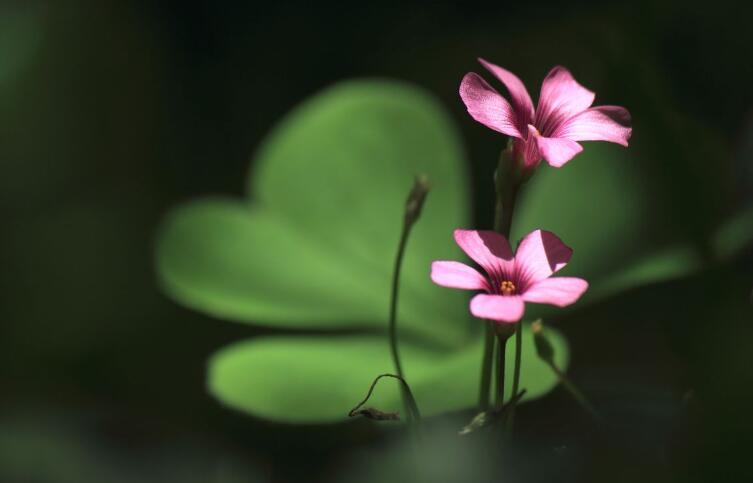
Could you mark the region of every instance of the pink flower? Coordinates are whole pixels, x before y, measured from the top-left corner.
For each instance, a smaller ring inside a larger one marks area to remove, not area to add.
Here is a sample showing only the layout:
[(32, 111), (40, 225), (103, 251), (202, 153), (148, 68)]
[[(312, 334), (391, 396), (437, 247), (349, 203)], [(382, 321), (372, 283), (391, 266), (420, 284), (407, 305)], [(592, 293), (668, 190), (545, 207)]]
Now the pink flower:
[(523, 238), (514, 256), (508, 241), (501, 235), (493, 231), (459, 230), (454, 231), (454, 239), (464, 252), (486, 271), (486, 278), (473, 268), (455, 261), (436, 261), (432, 263), (431, 277), (433, 282), (442, 286), (470, 290), (482, 290), (487, 293), (475, 295), (470, 303), (470, 312), (477, 317), (503, 322), (517, 322), (523, 317), (525, 302), (543, 303), (563, 307), (576, 302), (589, 286), (584, 279), (572, 277), (551, 277), (553, 273), (565, 267), (573, 252), (552, 232), (539, 230), (533, 231)]
[(460, 95), (470, 114), (476, 121), (494, 130), (515, 138), (512, 149), (516, 158), (528, 170), (535, 168), (543, 157), (552, 167), (561, 167), (584, 149), (577, 141), (607, 141), (627, 146), (632, 132), (630, 114), (625, 108), (617, 106), (602, 106), (590, 107), (594, 100), (595, 94), (577, 83), (568, 70), (560, 66), (554, 67), (543, 81), (536, 111), (530, 96), (520, 79), (511, 72), (479, 58), (482, 65), (504, 84), (509, 92), (511, 101), (509, 102), (476, 73), (467, 73), (460, 84)]

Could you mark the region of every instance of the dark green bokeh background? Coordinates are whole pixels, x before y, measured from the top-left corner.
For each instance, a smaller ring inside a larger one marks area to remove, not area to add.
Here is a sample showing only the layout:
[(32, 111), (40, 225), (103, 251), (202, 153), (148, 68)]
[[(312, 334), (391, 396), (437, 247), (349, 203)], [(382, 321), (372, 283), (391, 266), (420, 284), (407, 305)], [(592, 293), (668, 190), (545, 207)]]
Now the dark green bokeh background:
[[(84, 481), (61, 470), (98, 481), (195, 481), (285, 481), (330, 479), (342, 472), (353, 451), (385, 443), (369, 424), (298, 428), (274, 425), (223, 409), (204, 392), (205, 361), (213, 351), (252, 332), (250, 328), (220, 321), (177, 307), (157, 290), (152, 264), (154, 230), (167, 210), (179, 202), (207, 193), (241, 194), (251, 153), (275, 121), (304, 98), (339, 79), (363, 76), (393, 77), (417, 83), (439, 98), (461, 126), (472, 165), (478, 226), (491, 220), (492, 168), (503, 139), (467, 119), (456, 92), (463, 73), (479, 69), (474, 58), (482, 54), (519, 74), (536, 98), (539, 82), (553, 64), (562, 63), (597, 94), (597, 103), (626, 105), (634, 115), (634, 145), (658, 214), (666, 213), (652, 237), (664, 242), (691, 241), (703, 249), (709, 233), (753, 198), (753, 30), (747, 24), (753, 13), (742, 1), (692, 5), (687, 2), (498, 2), (491, 8), (462, 4), (406, 5), (400, 2), (338, 6), (285, 4), (256, 6), (242, 2), (30, 2), (0, 3), (0, 189), (2, 193), (0, 379), (3, 434), (0, 438), (0, 479), (19, 480), (24, 466), (50, 467), (33, 481)], [(753, 258), (749, 250), (740, 257), (687, 279), (635, 290), (582, 312), (559, 325), (572, 341), (574, 379), (621, 423), (607, 431), (596, 429), (561, 389), (519, 411), (521, 438), (536, 448), (558, 448), (567, 470), (557, 476), (568, 481), (725, 481), (753, 473), (746, 458), (753, 445), (753, 306)]]

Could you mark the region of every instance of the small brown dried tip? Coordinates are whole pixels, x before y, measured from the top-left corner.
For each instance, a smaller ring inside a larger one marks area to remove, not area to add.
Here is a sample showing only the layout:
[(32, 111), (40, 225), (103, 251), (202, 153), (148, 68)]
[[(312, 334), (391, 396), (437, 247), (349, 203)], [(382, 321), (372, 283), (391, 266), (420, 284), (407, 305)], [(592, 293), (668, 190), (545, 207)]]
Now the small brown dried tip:
[(427, 195), (430, 189), (430, 186), (426, 175), (421, 174), (416, 176), (415, 180), (406, 202), (405, 217), (405, 222), (408, 224), (412, 224), (416, 222), (420, 215)]
[(400, 419), (398, 412), (388, 412), (382, 411), (375, 408), (369, 407), (362, 409), (357, 410), (349, 412), (349, 417), (363, 416), (368, 419), (382, 421), (387, 421), (391, 420), (396, 421)]

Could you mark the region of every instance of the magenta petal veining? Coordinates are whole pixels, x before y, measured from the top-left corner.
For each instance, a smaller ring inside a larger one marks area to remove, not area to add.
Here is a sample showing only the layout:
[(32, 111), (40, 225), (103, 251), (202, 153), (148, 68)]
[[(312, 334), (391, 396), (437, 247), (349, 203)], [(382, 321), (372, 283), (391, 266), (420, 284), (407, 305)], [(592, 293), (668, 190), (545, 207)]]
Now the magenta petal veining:
[(530, 96), (524, 85), (517, 76), (503, 68), (480, 58), (480, 63), (507, 88), (510, 98), (510, 102), (476, 73), (465, 74), (460, 86), (460, 95), (470, 115), (478, 122), (494, 130), (514, 138), (513, 151), (525, 169), (534, 169), (543, 158), (553, 167), (561, 167), (584, 149), (577, 141), (605, 141), (627, 146), (632, 133), (630, 113), (624, 108), (617, 106), (601, 106), (591, 107), (596, 94), (577, 82), (568, 69), (561, 66), (554, 67), (543, 81), (537, 106), (535, 110)]

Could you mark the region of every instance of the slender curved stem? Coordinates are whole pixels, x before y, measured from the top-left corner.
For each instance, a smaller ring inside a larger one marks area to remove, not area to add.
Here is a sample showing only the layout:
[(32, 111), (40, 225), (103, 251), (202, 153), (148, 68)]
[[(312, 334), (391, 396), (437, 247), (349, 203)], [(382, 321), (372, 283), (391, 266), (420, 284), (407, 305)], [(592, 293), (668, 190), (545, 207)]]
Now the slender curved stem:
[(602, 417), (586, 397), (569, 378), (553, 361), (547, 361), (548, 364), (553, 371), (557, 376), (560, 382), (571, 395), (573, 396), (577, 403), (593, 416), (596, 420), (601, 421)]
[(403, 377), (393, 374), (385, 373), (376, 377), (372, 383), (365, 398), (349, 412), (349, 416), (352, 417), (358, 415), (358, 411), (370, 398), (379, 380), (384, 377), (390, 377), (399, 380), (402, 389), (408, 397), (408, 412), (410, 420), (420, 420), (421, 416), (416, 402), (413, 396), (409, 386)]
[(391, 353), (396, 372), (400, 378), (404, 377), (400, 360), (398, 347), (397, 328), (397, 312), (399, 293), (399, 283), (401, 268), (410, 226), (405, 222), (402, 230), (395, 261), (391, 286), (391, 291), (389, 321), (389, 334)]
[[(403, 225), (394, 266), (391, 289), (389, 321), (389, 338), (391, 355), (395, 370), (400, 379), (404, 381), (404, 375), (399, 354), (397, 330), (397, 312), (399, 293), (399, 284), (401, 268), (411, 223), (405, 222)], [(409, 396), (403, 386), (401, 386), (401, 394), (405, 410), (409, 410)]]
[(397, 328), (397, 314), (399, 291), (400, 274), (408, 237), (411, 229), (418, 219), (430, 187), (426, 175), (418, 175), (414, 181), (413, 185), (406, 201), (403, 223), (395, 261), (391, 286), (389, 317), (389, 341), (391, 354), (397, 375), (403, 382), (401, 393), (404, 408), (407, 412), (411, 405), (416, 406), (405, 380), (399, 354)]

